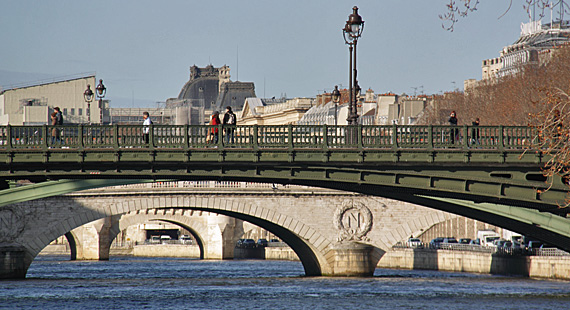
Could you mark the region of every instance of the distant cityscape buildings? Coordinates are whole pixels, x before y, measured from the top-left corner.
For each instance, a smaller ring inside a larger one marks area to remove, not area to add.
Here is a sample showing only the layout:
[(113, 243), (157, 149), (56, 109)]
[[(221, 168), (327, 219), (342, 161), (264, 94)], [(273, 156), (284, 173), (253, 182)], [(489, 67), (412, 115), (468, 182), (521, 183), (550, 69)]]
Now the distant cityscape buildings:
[[(542, 64), (549, 61), (551, 55), (553, 50), (570, 42), (570, 21), (557, 21), (548, 23), (543, 25), (541, 20), (521, 24), (521, 30), (520, 37), (512, 44), (504, 47), (501, 51), (499, 57), (482, 60), (482, 81), (492, 81), (505, 76), (515, 74), (520, 70), (521, 66), (529, 64)], [(465, 80), (464, 86), (466, 91), (470, 88), (475, 86), (479, 83), (476, 79)]]
[[(312, 125), (347, 125), (349, 90), (340, 88), (341, 97), (337, 105), (333, 102), (331, 93), (318, 94), (315, 98), (274, 98), (270, 99), (256, 98), (254, 82), (230, 81), (230, 66), (215, 67), (211, 64), (204, 67), (191, 66), (189, 79), (184, 85), (176, 98), (169, 98), (159, 107), (111, 108), (108, 100), (94, 101), (89, 106), (82, 95), (88, 84), (95, 88), (97, 78), (92, 74), (75, 76), (0, 90), (0, 125), (49, 125), (49, 115), (56, 106), (60, 107), (66, 124), (88, 123), (88, 108), (92, 124), (141, 124), (143, 111), (149, 112), (154, 124), (198, 125), (207, 124), (213, 111), (224, 113), (227, 106), (231, 107), (238, 119), (238, 124), (249, 125), (272, 125), (289, 124)], [(518, 72), (522, 65), (547, 63), (558, 47), (570, 44), (570, 22), (561, 20), (543, 24), (539, 20), (521, 24), (521, 36), (512, 44), (504, 47), (498, 57), (482, 60), (482, 81), (473, 79), (464, 81), (465, 92), (483, 82), (487, 83)], [(363, 94), (358, 94), (358, 124), (367, 125), (415, 124), (427, 107), (437, 104), (433, 96), (410, 96), (391, 93), (376, 94), (370, 89)]]

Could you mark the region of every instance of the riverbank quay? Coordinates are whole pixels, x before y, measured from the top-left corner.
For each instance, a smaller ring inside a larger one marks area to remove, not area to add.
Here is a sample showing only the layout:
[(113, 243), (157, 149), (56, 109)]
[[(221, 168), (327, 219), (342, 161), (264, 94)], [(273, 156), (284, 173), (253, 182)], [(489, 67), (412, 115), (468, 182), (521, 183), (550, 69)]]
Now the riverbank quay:
[[(377, 268), (445, 271), (458, 272), (464, 272), (486, 274), (514, 275), (537, 278), (570, 280), (570, 255), (534, 256), (514, 255), (498, 253), (436, 249), (422, 248), (395, 248), (390, 251), (386, 252), (377, 265)], [(294, 252), (288, 248), (265, 248), (265, 260), (298, 260)]]
[[(426, 270), (506, 275), (514, 275), (535, 278), (570, 280), (570, 255), (535, 255), (531, 256), (519, 255), (511, 255), (494, 252), (485, 252), (439, 249), (421, 248), (396, 248), (389, 251), (382, 257), (377, 266), (379, 268), (411, 270)], [(111, 255), (124, 255), (137, 257), (177, 257), (200, 258), (199, 248), (195, 246), (151, 245), (137, 245), (129, 250), (111, 249)], [(295, 261), (299, 260), (294, 251), (287, 246), (246, 249), (235, 248), (235, 259), (257, 259)], [(39, 255), (62, 255), (69, 254), (69, 250), (63, 245), (50, 245)]]
[(511, 255), (499, 253), (492, 253), (465, 251), (434, 249), (402, 248), (395, 248), (385, 254), (379, 262), (377, 267), (381, 268), (448, 271), (458, 272), (481, 273), (508, 275), (515, 275), (540, 278), (570, 280), (570, 256), (537, 256)]

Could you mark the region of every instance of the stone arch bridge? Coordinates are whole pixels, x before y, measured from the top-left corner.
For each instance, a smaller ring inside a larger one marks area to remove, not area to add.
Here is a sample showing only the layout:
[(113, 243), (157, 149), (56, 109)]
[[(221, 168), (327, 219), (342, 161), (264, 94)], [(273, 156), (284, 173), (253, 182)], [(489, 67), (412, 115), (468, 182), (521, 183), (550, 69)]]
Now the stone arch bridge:
[[(28, 261), (47, 239), (23, 245), (14, 241), (26, 234), (26, 223), (53, 213), (50, 198), (24, 203), (30, 199), (46, 197), (82, 189), (130, 182), (118, 179), (140, 180), (235, 181), (303, 185), (340, 190), (409, 202), (483, 221), (544, 240), (566, 250), (570, 250), (570, 222), (567, 218), (568, 208), (561, 208), (568, 191), (567, 183), (560, 177), (546, 179), (540, 170), (548, 159), (540, 152), (528, 152), (525, 147), (533, 136), (531, 130), (525, 127), (481, 126), (477, 127), (417, 126), (235, 126), (235, 142), (226, 144), (221, 136), (216, 145), (208, 144), (208, 137), (214, 128), (206, 126), (152, 126), (148, 145), (141, 138), (139, 127), (82, 125), (77, 127), (21, 126), (0, 127), (0, 180), (11, 181), (26, 179), (37, 181), (75, 179), (18, 189), (6, 189), (0, 193), (0, 224), (3, 228), (1, 258), (8, 270), (20, 270), (17, 275), (25, 274), (25, 267), (13, 265), (14, 257), (21, 254)], [(388, 243), (390, 234), (371, 238), (381, 211), (349, 199), (343, 202), (303, 208), (291, 201), (276, 209), (233, 201), (227, 203), (186, 200), (178, 196), (172, 200), (195, 209), (230, 216), (252, 222), (287, 240), (302, 260), (308, 275), (369, 275)], [(102, 200), (97, 208), (91, 205), (95, 198), (72, 204), (70, 217), (65, 221), (68, 231), (86, 222), (133, 210), (147, 209), (150, 198), (145, 196), (119, 205)], [(50, 144), (47, 133), (52, 129), (62, 130), (64, 145)], [(26, 204), (40, 208), (44, 211), (27, 213)], [(461, 139), (448, 139), (451, 132), (460, 132)], [(164, 208), (159, 199), (154, 202), (157, 208)], [(224, 128), (219, 127), (217, 133), (222, 136)], [(537, 191), (550, 185), (550, 191)]]
[[(114, 237), (129, 225), (150, 219), (164, 220), (181, 226), (191, 231), (197, 240), (204, 258), (218, 258), (231, 257), (235, 241), (244, 233), (239, 220), (244, 220), (271, 231), (292, 247), (302, 261), (307, 275), (367, 275), (372, 273), (383, 253), (396, 243), (437, 223), (449, 219), (451, 215), (444, 212), (394, 200), (340, 191), (298, 186), (281, 186), (268, 184), (264, 187), (253, 184), (230, 182), (234, 187), (212, 189), (196, 187), (146, 188), (128, 186), (88, 190), (10, 205), (9, 209), (14, 218), (10, 228), (20, 232), (10, 242), (23, 248), (24, 261), (23, 272), (40, 251), (55, 238), (66, 234), (73, 248), (79, 249), (74, 255), (95, 258), (108, 257), (108, 248)], [(201, 212), (209, 212), (226, 216), (205, 217), (193, 216)], [(93, 240), (90, 246), (81, 244)], [(314, 212), (315, 207), (319, 207), (319, 212)]]

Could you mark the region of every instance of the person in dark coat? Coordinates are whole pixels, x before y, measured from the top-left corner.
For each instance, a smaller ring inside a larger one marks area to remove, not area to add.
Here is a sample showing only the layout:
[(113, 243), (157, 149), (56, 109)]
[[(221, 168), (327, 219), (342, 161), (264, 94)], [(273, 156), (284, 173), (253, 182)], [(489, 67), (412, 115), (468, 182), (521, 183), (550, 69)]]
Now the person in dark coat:
[(234, 142), (234, 134), (236, 122), (236, 118), (237, 119), (235, 114), (232, 110), (231, 106), (227, 106), (226, 109), (226, 113), (224, 114), (223, 121), (223, 125), (228, 127), (224, 129), (226, 137), (225, 142), (227, 144), (233, 144)]
[(479, 118), (476, 118), (476, 120), (472, 122), (473, 129), (472, 127), (471, 132), (471, 143), (474, 144), (480, 144), (480, 133), (479, 128), (476, 128), (480, 125), (480, 121)]
[[(456, 140), (457, 142), (459, 139), (459, 130), (456, 128), (452, 128), (450, 131), (450, 140), (451, 144), (454, 144)], [(456, 116), (456, 112), (454, 111), (452, 111), (449, 118), (448, 123), (449, 121), (450, 126), (454, 126), (456, 127), (458, 123), (458, 120)]]

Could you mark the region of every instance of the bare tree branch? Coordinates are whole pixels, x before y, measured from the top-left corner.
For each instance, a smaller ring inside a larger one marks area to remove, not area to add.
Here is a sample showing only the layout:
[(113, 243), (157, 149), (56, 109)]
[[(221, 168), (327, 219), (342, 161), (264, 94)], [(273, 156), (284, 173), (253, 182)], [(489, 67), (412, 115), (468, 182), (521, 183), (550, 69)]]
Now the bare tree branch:
[[(522, 0), (523, 9), (526, 11), (529, 17), (534, 20), (536, 17), (541, 18), (545, 17), (547, 10), (551, 10), (556, 12), (556, 16), (555, 20), (564, 20), (564, 14), (570, 14), (570, 4), (568, 0)], [(449, 2), (446, 6), (446, 13), (438, 15), (443, 22), (441, 27), (452, 32), (456, 24), (460, 18), (468, 16), (472, 12), (476, 10), (480, 0), (449, 0)], [(506, 15), (511, 10), (513, 2), (514, 1), (510, 0), (508, 8), (503, 14), (499, 16), (499, 19)]]

